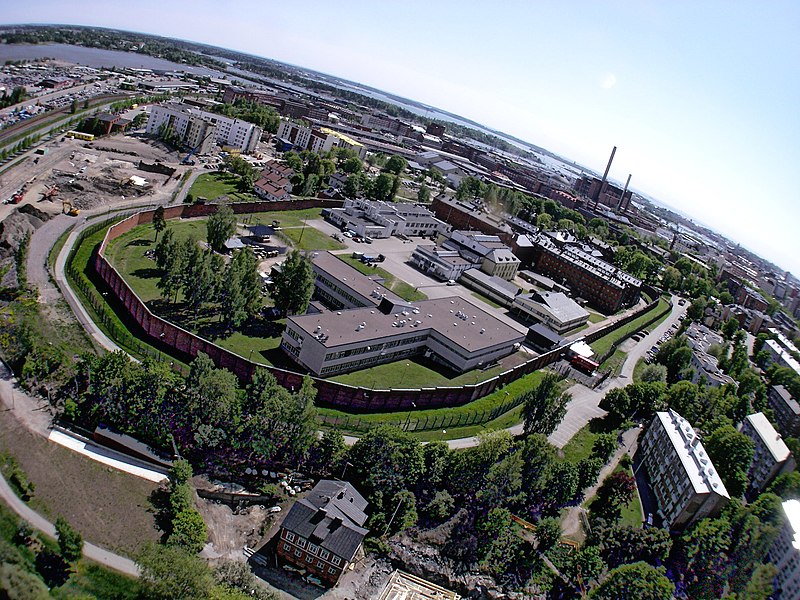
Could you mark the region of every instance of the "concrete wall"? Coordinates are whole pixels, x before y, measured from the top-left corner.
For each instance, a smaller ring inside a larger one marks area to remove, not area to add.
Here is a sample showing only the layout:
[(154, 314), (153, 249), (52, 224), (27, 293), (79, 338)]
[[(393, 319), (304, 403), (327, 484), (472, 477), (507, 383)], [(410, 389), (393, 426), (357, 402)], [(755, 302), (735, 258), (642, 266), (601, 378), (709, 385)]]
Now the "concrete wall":
[[(119, 300), (129, 315), (141, 328), (141, 333), (152, 342), (166, 345), (190, 358), (194, 358), (201, 352), (207, 354), (218, 367), (230, 370), (243, 382), (249, 382), (257, 366), (267, 369), (275, 376), (280, 385), (291, 389), (301, 386), (303, 374), (271, 366), (258, 365), (153, 314), (105, 258), (104, 251), (109, 242), (139, 225), (152, 222), (153, 211), (143, 211), (121, 221), (109, 229), (95, 257), (94, 265), (97, 273)], [(375, 390), (351, 386), (319, 378), (313, 378), (318, 391), (317, 400), (320, 404), (346, 408), (357, 411), (404, 410), (412, 408), (413, 403), (418, 409), (462, 405), (487, 395), (521, 377), (541, 369), (559, 359), (564, 351), (555, 350), (534, 358), (482, 383), (471, 385), (403, 390)], [(281, 210), (295, 210), (316, 207), (341, 206), (342, 202), (312, 199), (304, 201), (259, 203), (234, 203), (230, 205), (236, 214)], [(171, 206), (165, 209), (165, 219), (208, 216), (218, 210), (215, 204)], [(598, 338), (635, 317), (638, 314), (587, 335), (587, 342)], [(651, 309), (652, 304), (640, 311)]]

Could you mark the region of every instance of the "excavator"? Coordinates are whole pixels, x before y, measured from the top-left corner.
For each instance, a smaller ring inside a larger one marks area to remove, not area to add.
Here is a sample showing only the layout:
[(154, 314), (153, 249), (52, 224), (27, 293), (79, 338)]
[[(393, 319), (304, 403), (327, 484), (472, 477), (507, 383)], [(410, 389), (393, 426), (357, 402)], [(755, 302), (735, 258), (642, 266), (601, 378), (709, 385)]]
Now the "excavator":
[(78, 216), (81, 212), (68, 200), (62, 200), (62, 212), (71, 216)]

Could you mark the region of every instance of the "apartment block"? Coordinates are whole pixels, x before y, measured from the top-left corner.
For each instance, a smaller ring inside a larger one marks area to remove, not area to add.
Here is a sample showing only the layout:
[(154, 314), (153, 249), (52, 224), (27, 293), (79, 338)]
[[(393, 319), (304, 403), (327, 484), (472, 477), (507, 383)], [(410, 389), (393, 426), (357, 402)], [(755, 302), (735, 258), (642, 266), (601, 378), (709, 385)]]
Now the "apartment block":
[(781, 436), (775, 429), (763, 413), (759, 412), (747, 416), (740, 426), (740, 431), (751, 439), (754, 443), (754, 454), (749, 473), (749, 493), (754, 494), (760, 492), (780, 474), (794, 470), (795, 466), (795, 460)]
[(787, 437), (796, 437), (800, 436), (800, 404), (783, 385), (774, 385), (768, 391), (768, 405), (772, 410), (779, 429), (782, 434)]
[(704, 449), (699, 437), (687, 420), (673, 410), (657, 412), (640, 442), (636, 457), (639, 467), (645, 468), (658, 508), (658, 514), (667, 528), (681, 531), (702, 518), (717, 516), (730, 499), (724, 484)]
[(796, 600), (800, 598), (800, 501), (796, 499), (791, 499), (783, 502), (782, 506), (784, 514), (782, 527), (768, 554), (769, 562), (775, 565), (778, 570), (773, 582), (775, 590), (774, 597), (783, 600)]
[[(208, 139), (223, 147), (234, 149), (247, 153), (254, 151), (263, 133), (261, 129), (252, 123), (201, 110), (178, 103), (169, 103), (153, 106), (147, 123), (146, 132), (151, 135), (157, 135), (162, 128), (171, 129), (184, 145), (194, 148)], [(203, 147), (197, 151), (208, 152), (211, 148)]]

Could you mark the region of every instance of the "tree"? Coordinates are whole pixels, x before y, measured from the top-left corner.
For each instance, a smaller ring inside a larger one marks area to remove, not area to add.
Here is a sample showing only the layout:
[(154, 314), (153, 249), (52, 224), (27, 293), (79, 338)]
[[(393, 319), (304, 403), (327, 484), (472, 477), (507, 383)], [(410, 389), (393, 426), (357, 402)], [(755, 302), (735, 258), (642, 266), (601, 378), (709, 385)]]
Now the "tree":
[(418, 203), (427, 204), (430, 200), (431, 195), (429, 187), (423, 183), (420, 185), (417, 196)]
[(210, 572), (203, 559), (188, 553), (178, 546), (162, 546), (154, 544), (147, 544), (136, 559), (141, 572), (140, 580), (148, 598), (169, 598), (177, 600), (195, 600), (199, 598), (209, 598), (214, 583)]
[(577, 463), (578, 477), (578, 484), (577, 488), (580, 492), (595, 483), (598, 477), (604, 463), (601, 459), (594, 457), (589, 457), (581, 460)]
[(417, 483), (424, 470), (424, 462), (422, 448), (419, 442), (409, 434), (389, 426), (382, 426), (368, 430), (350, 449), (349, 458), (357, 474), (357, 480), (363, 481), (365, 487), (374, 493), (379, 492), (389, 499), (400, 491), (412, 489)]
[(407, 161), (402, 157), (398, 155), (392, 155), (387, 161), (383, 169), (386, 172), (394, 174), (395, 176), (399, 176), (403, 173), (407, 166)]
[(593, 443), (591, 456), (600, 459), (603, 463), (607, 462), (612, 455), (616, 450), (618, 445), (617, 436), (613, 433), (602, 433), (597, 435)]
[(235, 252), (224, 273), (220, 297), (221, 311), (220, 315), (228, 330), (238, 328), (244, 320), (255, 315), (261, 307), (261, 299), (260, 292), (262, 285), (257, 269), (257, 263), (252, 252), (246, 248)]
[(604, 395), (599, 404), (599, 408), (605, 410), (617, 420), (620, 421), (632, 414), (631, 400), (627, 392), (627, 388), (615, 388), (610, 390)]
[(405, 530), (416, 525), (418, 517), (416, 507), (416, 499), (413, 493), (407, 490), (403, 490), (394, 495), (391, 503), (394, 507), (393, 519), (389, 522), (389, 530), (390, 534)]
[(202, 304), (209, 301), (215, 297), (215, 283), (218, 275), (212, 270), (212, 258), (205, 252), (191, 239), (187, 238), (184, 242), (183, 256), (185, 257), (185, 264), (183, 268), (183, 277), (182, 290), (184, 299), (189, 308), (196, 314)]
[(346, 159), (341, 165), (341, 169), (345, 174), (351, 175), (362, 172), (363, 169), (362, 164), (359, 158), (355, 156)]
[(82, 555), (83, 541), (82, 537), (63, 517), (59, 516), (56, 521), (55, 525), (57, 538), (60, 553), (65, 562), (72, 564), (78, 561)]
[(637, 561), (644, 561), (654, 566), (665, 561), (672, 547), (672, 540), (668, 530), (653, 527), (647, 528), (624, 526), (613, 526), (599, 531), (593, 531), (593, 537), (600, 542), (602, 556), (611, 568)]
[(168, 539), (170, 545), (180, 546), (188, 552), (195, 554), (201, 551), (206, 543), (207, 535), (207, 530), (205, 522), (199, 512), (193, 508), (189, 508), (176, 514), (172, 520), (172, 531)]
[(747, 488), (748, 474), (754, 451), (754, 442), (746, 435), (739, 432), (730, 425), (726, 425), (715, 430), (704, 440), (704, 447), (711, 461), (715, 466), (731, 497), (741, 497)]
[(666, 383), (667, 379), (667, 369), (664, 365), (656, 364), (650, 364), (644, 366), (640, 374), (640, 380), (646, 383), (661, 382)]
[(207, 240), (211, 249), (216, 252), (223, 252), (225, 249), (225, 242), (236, 232), (236, 219), (233, 211), (231, 207), (227, 205), (221, 205), (214, 214), (209, 217), (206, 224), (207, 232)]
[(452, 514), (455, 507), (455, 501), (451, 495), (447, 490), (438, 490), (430, 502), (425, 507), (423, 512), (425, 516), (434, 521), (443, 521), (449, 518)]
[(204, 437), (204, 445), (214, 446), (221, 442), (208, 443), (208, 431), (200, 429), (201, 425), (217, 428), (221, 425), (231, 426), (239, 422), (240, 406), (237, 393), (237, 381), (235, 375), (226, 369), (217, 369), (209, 357), (203, 353), (199, 353), (196, 359), (191, 363), (189, 375), (186, 382), (188, 400), (187, 405), (187, 410), (192, 426), (196, 431), (195, 438), (200, 442)]
[(536, 524), (536, 536), (539, 551), (546, 552), (555, 546), (561, 536), (561, 530), (559, 518), (551, 517), (544, 517)]
[(589, 598), (593, 600), (619, 600), (625, 598), (634, 598), (638, 600), (672, 600), (675, 587), (664, 575), (665, 571), (663, 567), (657, 568), (651, 566), (644, 562), (638, 562), (633, 564), (624, 565), (610, 571), (601, 584), (590, 593)]
[(156, 234), (155, 236), (154, 243), (157, 243), (159, 234), (162, 231), (166, 228), (165, 212), (164, 207), (160, 205), (156, 209), (153, 214), (153, 226)]
[(234, 560), (226, 560), (218, 565), (213, 572), (213, 576), (217, 583), (227, 589), (238, 591), (242, 593), (248, 598), (252, 598), (256, 600), (274, 600), (274, 597), (265, 586), (258, 581), (247, 562)]
[(248, 166), (248, 168), (240, 173), (240, 177), (237, 186), (240, 192), (245, 193), (251, 192), (253, 190), (253, 186), (255, 179), (255, 173), (254, 169)]
[(726, 340), (732, 340), (735, 334), (739, 329), (740, 325), (737, 319), (733, 317), (731, 317), (723, 324), (722, 328), (722, 332)]
[(273, 282), (269, 288), (269, 292), (276, 306), (284, 316), (294, 314), (303, 314), (307, 309), (314, 287), (314, 276), (310, 261), (297, 250), (292, 250), (286, 260), (282, 263), (280, 272), (273, 277)]
[(730, 566), (727, 554), (730, 548), (731, 540), (730, 523), (724, 518), (704, 519), (699, 521), (679, 539), (675, 565), (686, 581), (686, 590), (689, 598), (719, 598), (730, 574)]
[(522, 394), (524, 429), (525, 434), (540, 433), (549, 436), (558, 426), (566, 413), (566, 405), (571, 399), (571, 395), (567, 392), (560, 392), (559, 375), (548, 371), (537, 385), (532, 389)]
[(394, 175), (387, 173), (381, 173), (374, 181), (371, 191), (371, 198), (375, 200), (389, 201), (392, 200), (392, 191), (396, 177)]

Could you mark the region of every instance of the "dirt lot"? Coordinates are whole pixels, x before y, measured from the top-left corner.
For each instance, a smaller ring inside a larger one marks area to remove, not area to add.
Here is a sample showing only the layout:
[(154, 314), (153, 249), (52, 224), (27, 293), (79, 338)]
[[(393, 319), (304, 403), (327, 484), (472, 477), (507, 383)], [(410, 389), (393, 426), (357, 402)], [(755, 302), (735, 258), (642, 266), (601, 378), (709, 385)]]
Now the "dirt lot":
[(40, 436), (29, 432), (7, 411), (0, 411), (0, 451), (13, 455), (36, 487), (32, 506), (51, 520), (62, 514), (88, 541), (129, 557), (143, 542), (157, 540), (160, 534), (155, 528), (149, 496), (157, 486), (153, 483), (109, 468), (48, 441)]

